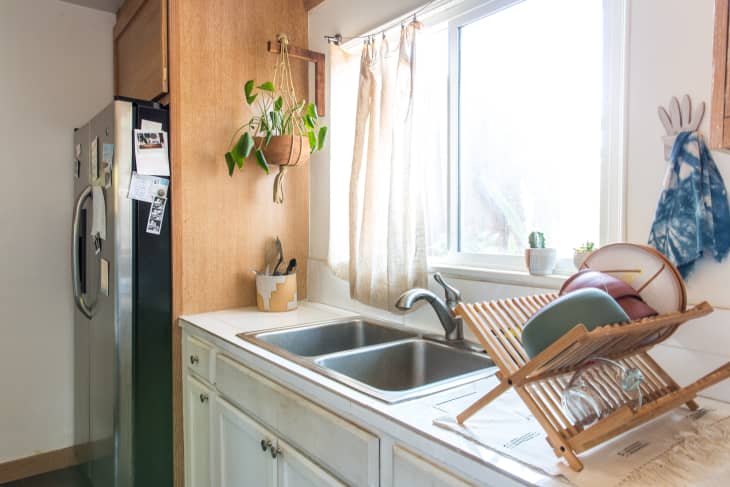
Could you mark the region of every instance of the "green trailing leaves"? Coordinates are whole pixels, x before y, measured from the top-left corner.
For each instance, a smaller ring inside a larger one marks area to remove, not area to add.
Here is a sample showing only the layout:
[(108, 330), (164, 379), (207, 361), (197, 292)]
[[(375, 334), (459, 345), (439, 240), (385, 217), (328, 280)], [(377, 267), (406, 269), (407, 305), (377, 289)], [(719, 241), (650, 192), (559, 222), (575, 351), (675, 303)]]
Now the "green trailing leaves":
[(307, 105), (307, 115), (312, 118), (315, 122), (318, 122), (318, 117), (316, 108), (315, 104), (311, 103)]
[(239, 139), (234, 148), (234, 157), (239, 167), (242, 168), (244, 160), (250, 155), (254, 145), (253, 139), (249, 133), (245, 132)]
[(244, 86), (244, 91), (246, 99), (248, 105), (252, 105), (256, 99), (258, 95), (253, 93), (254, 86), (255, 84), (254, 80), (248, 80)]
[[(270, 145), (272, 137), (280, 135), (306, 135), (312, 152), (322, 150), (326, 142), (328, 131), (327, 127), (321, 126), (315, 104), (302, 100), (293, 106), (286, 106), (282, 93), (277, 93), (274, 84), (269, 81), (257, 85), (255, 80), (248, 80), (244, 85), (245, 102), (254, 109), (255, 114), (233, 134), (230, 150), (224, 156), (229, 175), (233, 175), (236, 167), (243, 168), (245, 160), (253, 154), (258, 166), (268, 174), (271, 170), (263, 150)], [(261, 137), (259, 143), (255, 142), (254, 137)]]
[(268, 175), (270, 171), (268, 163), (262, 150), (258, 149), (255, 153), (255, 158), (256, 156), (257, 163), (266, 173)]
[(268, 81), (267, 82), (260, 84), (262, 85), (257, 86), (258, 89), (272, 93), (276, 90), (272, 82)]
[(228, 168), (229, 176), (232, 176), (236, 165), (236, 162), (233, 157), (230, 151), (225, 154), (225, 160)]
[(320, 151), (323, 149), (326, 142), (327, 135), (328, 131), (328, 127), (324, 126), (323, 126), (319, 128), (317, 150)]
[(309, 140), (310, 148), (310, 152), (314, 152), (317, 148), (317, 138), (316, 134), (312, 131), (307, 132), (307, 134)]

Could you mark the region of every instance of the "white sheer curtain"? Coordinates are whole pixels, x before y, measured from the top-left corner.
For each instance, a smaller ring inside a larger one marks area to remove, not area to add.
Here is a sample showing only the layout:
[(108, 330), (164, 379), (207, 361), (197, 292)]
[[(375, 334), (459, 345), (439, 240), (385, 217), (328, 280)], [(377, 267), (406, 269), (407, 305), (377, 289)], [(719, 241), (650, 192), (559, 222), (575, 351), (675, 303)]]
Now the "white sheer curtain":
[[(335, 174), (343, 168), (335, 168), (348, 145), (351, 149), (348, 210), (346, 227), (349, 238), (345, 249), (340, 240), (344, 228), (335, 222), (343, 220), (343, 211), (333, 197), (331, 216), (329, 264), (337, 274), (349, 280), (351, 297), (363, 303), (385, 309), (391, 308), (400, 294), (409, 288), (426, 285), (427, 271), (424, 220), (423, 167), (419, 165), (418, 135), (415, 120), (424, 119), (415, 101), (418, 88), (416, 53), (418, 22), (403, 27), (396, 47), (392, 48), (387, 39), (364, 45), (361, 52), (356, 103), (354, 110), (354, 140), (341, 131), (342, 138), (332, 150), (331, 166)], [(337, 95), (338, 90), (346, 90), (348, 74), (353, 72), (353, 55), (341, 51), (332, 53), (331, 68), (333, 75), (333, 125), (344, 119), (353, 107), (344, 102), (341, 108), (335, 106), (344, 93)]]

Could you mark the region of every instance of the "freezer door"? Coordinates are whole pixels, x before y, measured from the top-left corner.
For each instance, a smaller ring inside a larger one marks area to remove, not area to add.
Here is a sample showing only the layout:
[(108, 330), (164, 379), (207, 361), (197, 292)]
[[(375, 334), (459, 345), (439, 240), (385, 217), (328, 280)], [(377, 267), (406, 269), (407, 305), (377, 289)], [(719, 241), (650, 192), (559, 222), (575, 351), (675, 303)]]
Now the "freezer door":
[[(87, 445), (89, 441), (89, 366), (90, 362), (89, 329), (90, 321), (79, 308), (74, 306), (74, 439), (76, 445)], [(82, 170), (82, 161), (89, 161), (89, 124), (74, 131), (74, 153), (72, 159), (74, 194), (77, 199), (88, 185), (88, 171)], [(79, 235), (72, 237), (72, 255), (70, 261), (80, 268), (76, 272), (78, 280), (82, 276), (86, 280), (86, 246), (84, 241), (88, 210), (90, 206), (87, 202), (83, 208), (83, 212), (79, 217), (84, 231), (79, 230)], [(83, 286), (79, 286), (85, 291), (85, 281)]]
[[(106, 238), (102, 240), (93, 238), (90, 225), (94, 217), (92, 210), (89, 221), (87, 250), (92, 255), (88, 267), (88, 277), (94, 301), (89, 331), (90, 355), (90, 444), (93, 461), (90, 467), (92, 486), (116, 486), (115, 415), (115, 405), (117, 396), (116, 309), (115, 299), (116, 285), (110, 274), (116, 264), (115, 227), (115, 201), (117, 196), (113, 190), (113, 185), (107, 188), (102, 183), (103, 207)], [(96, 155), (91, 154), (89, 176), (92, 184), (99, 185), (104, 175), (103, 155), (104, 147), (115, 144), (115, 105), (111, 104), (90, 122), (90, 149), (98, 151)]]

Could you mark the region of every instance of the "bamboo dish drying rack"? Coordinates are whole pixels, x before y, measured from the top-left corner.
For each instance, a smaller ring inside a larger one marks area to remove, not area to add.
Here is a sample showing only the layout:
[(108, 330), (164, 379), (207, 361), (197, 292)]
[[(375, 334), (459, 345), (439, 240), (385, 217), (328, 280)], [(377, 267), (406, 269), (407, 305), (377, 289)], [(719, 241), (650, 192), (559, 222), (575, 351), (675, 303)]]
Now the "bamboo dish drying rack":
[[(589, 331), (580, 323), (532, 359), (528, 358), (521, 341), (522, 327), (533, 314), (556, 298), (558, 294), (544, 294), (471, 304), (461, 303), (453, 311), (466, 322), (499, 369), (496, 375), (501, 383), (457, 416), (460, 425), (512, 386), (547, 434), (547, 440), (556, 455), (564, 458), (573, 470), (580, 471), (583, 466), (577, 455), (683, 404), (695, 411), (698, 407), (694, 399), (700, 391), (730, 377), (730, 362), (682, 389), (647, 353), (652, 347), (668, 338), (678, 327), (691, 320), (712, 313), (713, 307), (705, 301), (686, 311), (670, 313), (622, 324), (605, 325)], [(635, 412), (629, 404), (630, 397), (611, 379), (605, 366), (598, 364), (584, 371), (611, 407), (611, 413), (589, 427), (583, 428), (571, 422), (561, 409), (561, 396), (573, 372), (593, 356), (613, 359), (626, 367), (639, 368), (645, 378), (640, 385), (644, 399), (643, 405)]]

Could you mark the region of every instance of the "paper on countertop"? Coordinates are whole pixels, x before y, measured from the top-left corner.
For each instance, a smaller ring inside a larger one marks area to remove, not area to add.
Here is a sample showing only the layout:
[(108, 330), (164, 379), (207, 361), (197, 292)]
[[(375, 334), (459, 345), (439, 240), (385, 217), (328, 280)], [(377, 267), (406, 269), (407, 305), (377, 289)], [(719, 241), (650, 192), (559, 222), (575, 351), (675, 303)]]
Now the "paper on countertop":
[(680, 433), (716, 423), (730, 416), (730, 405), (705, 398), (697, 400), (703, 409), (693, 412), (685, 407), (676, 409), (647, 424), (640, 426), (578, 456), (584, 466), (583, 472), (573, 472), (563, 460), (556, 457), (546, 440), (546, 434), (513, 390), (509, 390), (476, 414), (463, 425), (457, 423), (455, 416), (479, 398), (473, 394), (437, 406), (449, 415), (435, 419), (434, 424), (457, 433), (472, 441), (509, 457), (549, 475), (561, 477), (578, 486), (616, 486), (624, 479), (672, 447)]
[(143, 175), (133, 172), (128, 193), (128, 198), (151, 203), (157, 198), (162, 198), (166, 200), (169, 186), (169, 180), (162, 177)]
[(141, 122), (141, 126), (140, 130), (144, 132), (162, 132), (162, 123), (145, 120), (143, 119)]
[(141, 175), (168, 176), (170, 175), (167, 140), (168, 136), (167, 132), (161, 131), (154, 132), (141, 130), (134, 130), (134, 143), (137, 173)]

